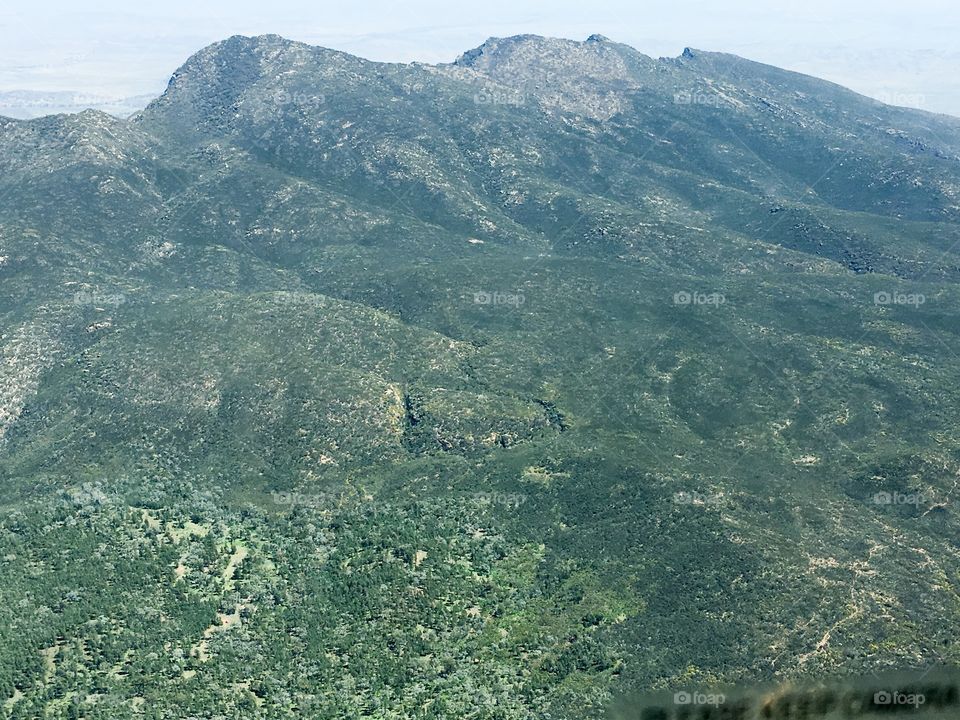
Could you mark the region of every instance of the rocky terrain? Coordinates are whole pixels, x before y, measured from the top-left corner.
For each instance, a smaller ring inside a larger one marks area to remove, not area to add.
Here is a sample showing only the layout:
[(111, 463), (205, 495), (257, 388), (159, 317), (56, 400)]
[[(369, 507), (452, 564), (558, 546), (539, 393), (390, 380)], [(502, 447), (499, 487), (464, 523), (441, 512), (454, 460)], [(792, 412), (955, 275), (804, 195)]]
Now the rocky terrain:
[(164, 94), (128, 121), (95, 111), (0, 122), (0, 706), (8, 717), (601, 718), (617, 698), (649, 693), (705, 693), (724, 684), (797, 682), (957, 664), (960, 624), (957, 493), (960, 474), (960, 120), (882, 104), (826, 82), (727, 55), (688, 49), (676, 58), (653, 59), (599, 35), (582, 42), (528, 36), (492, 39), (447, 65), (386, 65), (272, 36), (234, 37), (200, 51), (175, 72)]

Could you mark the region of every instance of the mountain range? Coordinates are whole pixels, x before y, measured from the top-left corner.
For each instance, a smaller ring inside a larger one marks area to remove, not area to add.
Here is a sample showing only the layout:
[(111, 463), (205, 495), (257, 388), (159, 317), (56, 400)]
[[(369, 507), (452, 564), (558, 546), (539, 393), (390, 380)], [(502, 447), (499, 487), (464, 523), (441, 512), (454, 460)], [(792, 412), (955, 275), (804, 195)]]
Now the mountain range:
[(0, 701), (9, 717), (398, 717), (601, 718), (614, 698), (644, 692), (693, 692), (726, 684), (811, 680), (958, 663), (960, 518), (955, 503), (960, 464), (960, 119), (882, 104), (833, 84), (725, 54), (692, 49), (658, 60), (596, 34), (582, 42), (532, 36), (493, 38), (449, 65), (384, 64), (271, 36), (229, 38), (189, 57), (161, 96), (126, 121), (98, 111), (0, 122)]

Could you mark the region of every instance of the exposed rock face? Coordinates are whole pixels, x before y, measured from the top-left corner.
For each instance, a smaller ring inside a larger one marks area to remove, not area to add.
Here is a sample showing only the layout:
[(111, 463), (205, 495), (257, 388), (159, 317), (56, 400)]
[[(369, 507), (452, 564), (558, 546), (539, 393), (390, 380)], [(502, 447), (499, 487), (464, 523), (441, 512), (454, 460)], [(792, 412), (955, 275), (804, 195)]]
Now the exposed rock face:
[[(886, 106), (822, 81), (726, 55), (687, 49), (679, 57), (654, 60), (599, 35), (580, 42), (531, 36), (492, 39), (448, 65), (392, 65), (265, 36), (234, 37), (198, 52), (176, 72), (165, 92), (129, 122), (95, 112), (0, 123), (0, 634), (0, 699), (16, 717), (79, 716), (381, 717), (601, 718), (612, 695), (661, 688), (686, 693), (703, 684), (878, 672), (891, 666), (960, 661), (957, 603), (960, 459), (960, 120)], [(788, 690), (770, 708), (797, 708)]]

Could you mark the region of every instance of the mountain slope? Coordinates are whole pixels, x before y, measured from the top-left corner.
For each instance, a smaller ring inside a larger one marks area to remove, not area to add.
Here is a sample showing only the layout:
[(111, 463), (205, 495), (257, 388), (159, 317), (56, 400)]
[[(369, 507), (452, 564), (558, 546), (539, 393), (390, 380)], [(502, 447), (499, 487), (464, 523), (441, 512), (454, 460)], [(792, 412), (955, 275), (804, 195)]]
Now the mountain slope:
[(659, 61), (597, 35), (583, 42), (528, 36), (491, 40), (448, 65), (389, 65), (270, 36), (229, 38), (190, 57), (161, 96), (128, 122), (95, 112), (0, 123), (0, 689), (10, 716), (124, 717), (149, 707), (156, 716), (329, 717), (601, 717), (615, 695), (652, 690), (691, 691), (726, 682), (792, 680), (957, 662), (958, 594), (960, 371), (960, 120), (879, 104), (832, 84), (726, 55), (693, 50)]

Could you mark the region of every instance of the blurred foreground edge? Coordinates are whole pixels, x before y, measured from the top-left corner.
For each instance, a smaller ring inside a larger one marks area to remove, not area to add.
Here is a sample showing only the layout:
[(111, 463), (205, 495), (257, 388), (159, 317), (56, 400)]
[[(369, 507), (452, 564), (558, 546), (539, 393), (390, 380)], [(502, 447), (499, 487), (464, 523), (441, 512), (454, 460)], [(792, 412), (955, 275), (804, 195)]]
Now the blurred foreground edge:
[(669, 692), (621, 696), (611, 705), (609, 720), (838, 720), (846, 718), (916, 718), (924, 720), (960, 720), (960, 668), (938, 668), (934, 669), (899, 671), (860, 677), (849, 677), (818, 681), (797, 681), (776, 685), (771, 684), (755, 687), (691, 687)]

